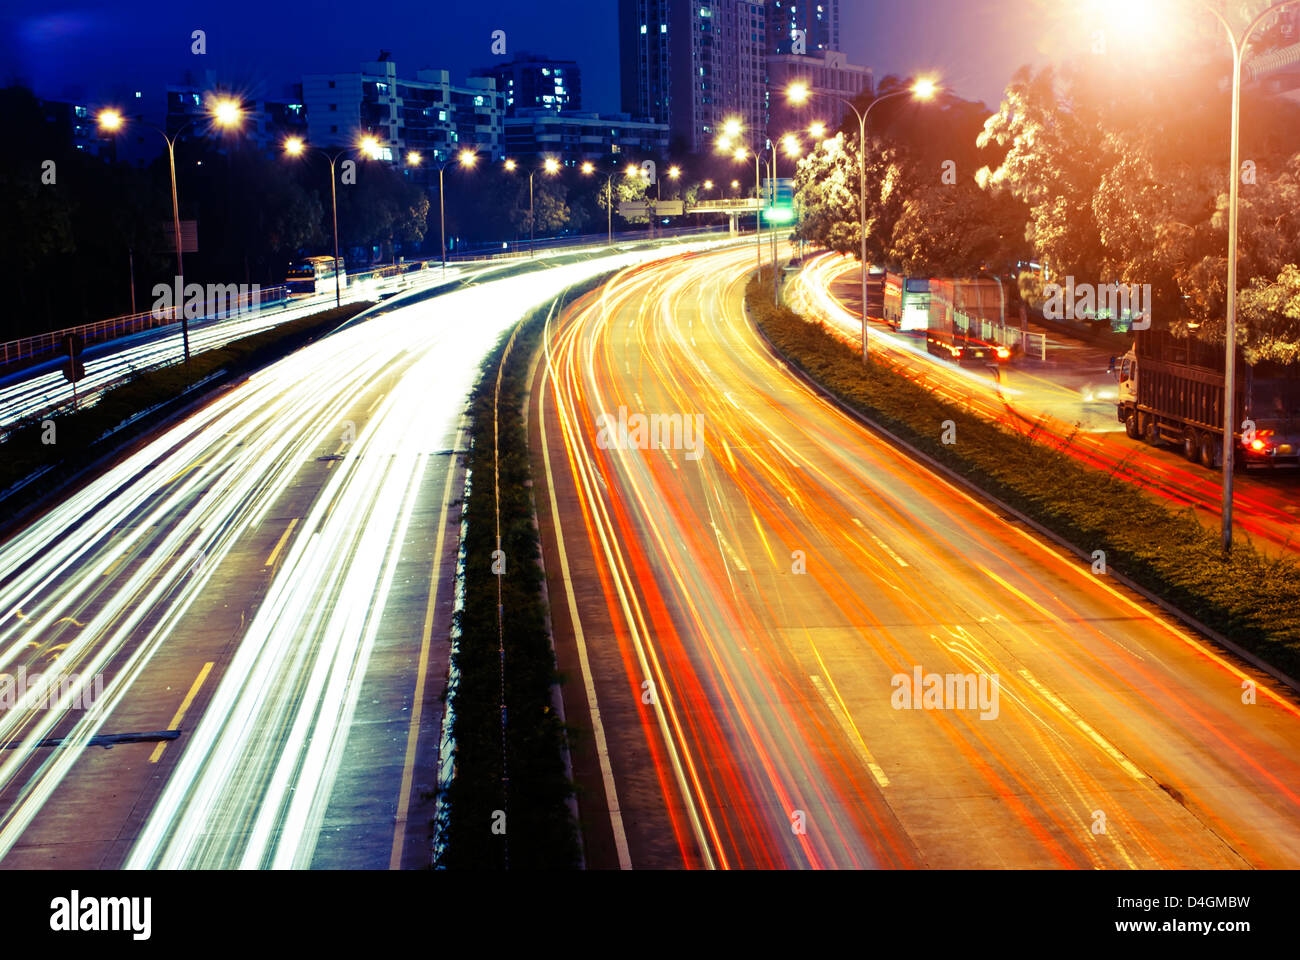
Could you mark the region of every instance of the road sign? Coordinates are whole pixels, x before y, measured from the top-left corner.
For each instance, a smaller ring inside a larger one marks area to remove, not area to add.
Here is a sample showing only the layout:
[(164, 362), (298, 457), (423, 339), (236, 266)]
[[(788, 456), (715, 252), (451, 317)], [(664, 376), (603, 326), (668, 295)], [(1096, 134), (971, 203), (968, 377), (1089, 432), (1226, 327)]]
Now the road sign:
[(67, 380), (74, 384), (85, 377), (84, 367), (81, 360), (81, 353), (84, 341), (80, 334), (68, 334), (63, 339), (64, 348), (69, 360), (64, 364), (62, 372)]
[[(182, 253), (198, 253), (197, 220), (181, 220), (180, 225)], [(175, 254), (175, 224), (171, 221), (166, 221), (164, 227), (165, 242), (168, 252)]]
[(619, 215), (626, 219), (645, 217), (649, 215), (651, 206), (656, 217), (663, 216), (680, 216), (684, 214), (684, 204), (682, 200), (649, 201), (621, 201), (618, 208)]

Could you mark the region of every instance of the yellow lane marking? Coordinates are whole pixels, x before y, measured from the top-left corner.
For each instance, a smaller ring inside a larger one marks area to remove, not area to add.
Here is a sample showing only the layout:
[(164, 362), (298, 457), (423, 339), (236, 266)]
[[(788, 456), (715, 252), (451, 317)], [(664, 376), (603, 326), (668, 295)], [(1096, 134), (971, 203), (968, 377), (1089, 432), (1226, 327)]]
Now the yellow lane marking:
[(297, 523), (299, 522), (299, 518), (293, 518), (277, 543), (264, 565), (266, 567), (273, 567), (280, 554), (284, 548)]
[[(187, 711), (192, 704), (199, 690), (214, 666), (214, 662), (209, 661), (204, 664), (197, 677), (166, 729), (171, 730), (177, 729)], [(162, 741), (156, 746), (149, 759), (149, 763), (157, 763), (161, 757), (169, 741)]]

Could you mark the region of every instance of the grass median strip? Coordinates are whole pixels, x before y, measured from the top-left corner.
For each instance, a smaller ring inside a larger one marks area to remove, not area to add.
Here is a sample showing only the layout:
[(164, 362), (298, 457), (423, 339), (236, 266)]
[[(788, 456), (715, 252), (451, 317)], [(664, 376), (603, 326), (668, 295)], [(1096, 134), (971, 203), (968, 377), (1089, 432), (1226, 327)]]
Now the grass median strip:
[[(1222, 553), (1218, 535), (1206, 529), (1193, 515), (1158, 504), (1129, 481), (1077, 463), (1067, 452), (1050, 449), (944, 400), (886, 364), (874, 360), (865, 366), (857, 350), (797, 313), (773, 303), (768, 285), (750, 282), (745, 299), (758, 328), (782, 357), (870, 420), (1086, 552), (1105, 551), (1106, 565), (1289, 675), (1300, 676), (1300, 565), (1291, 559), (1267, 557), (1247, 543), (1239, 543), (1228, 557)], [(952, 424), (956, 443), (943, 443), (946, 422)]]
[[(547, 625), (540, 540), (535, 521), (525, 408), (530, 365), (540, 346), (549, 304), (532, 311), (522, 322), (506, 358), (507, 333), (486, 360), (470, 406), (469, 492), (465, 502), (463, 606), (457, 617), (458, 638), (452, 665), (453, 682), (448, 694), (455, 772), (443, 796), (439, 866), (451, 869), (568, 869), (580, 864), (578, 834), (568, 802), (574, 788), (566, 774), (564, 751), (569, 733), (552, 706), (552, 686), (560, 681)], [(500, 610), (502, 633), (498, 633), (498, 578), (493, 569), (498, 524), (493, 467), (499, 468), (500, 549), (506, 562), (501, 581)], [(562, 299), (565, 303), (605, 283), (603, 276), (568, 289)], [(498, 370), (500, 377), (498, 420), (493, 422)], [(506, 711), (504, 757), (501, 701), (503, 686)], [(499, 463), (494, 464), (494, 426), (498, 428)]]

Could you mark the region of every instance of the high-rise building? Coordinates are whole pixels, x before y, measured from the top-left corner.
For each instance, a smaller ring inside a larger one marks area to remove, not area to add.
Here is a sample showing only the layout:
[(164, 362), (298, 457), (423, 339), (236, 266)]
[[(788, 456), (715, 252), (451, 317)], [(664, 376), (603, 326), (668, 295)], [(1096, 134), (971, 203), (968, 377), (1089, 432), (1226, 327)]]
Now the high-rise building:
[(504, 96), (507, 116), (515, 116), (518, 111), (540, 109), (558, 113), (564, 111), (582, 111), (581, 70), (575, 60), (557, 60), (542, 56), (522, 52), (509, 62), (480, 69), (475, 72), (475, 76), (495, 78), (496, 89)]
[(414, 80), (399, 78), (395, 62), (384, 60), (362, 64), (359, 73), (304, 75), (303, 90), (309, 141), (318, 146), (352, 146), (362, 132), (376, 136), (381, 143), (381, 158), (398, 163), (406, 153), (414, 150), (432, 157), (447, 156), (462, 149), (473, 149), (497, 159), (501, 154), (505, 105), (492, 77), (469, 78), (463, 85), (453, 85), (446, 70), (419, 70)]
[(749, 131), (765, 131), (767, 106), (764, 55), (767, 31), (764, 0), (620, 0), (620, 47), (624, 112), (668, 124), (674, 149), (697, 151), (707, 149), (726, 120), (736, 116)]
[[(840, 51), (839, 0), (769, 0), (767, 14), (767, 40), (766, 51), (769, 55), (792, 54), (822, 55), (828, 51)], [(797, 41), (798, 31), (802, 31), (802, 45)]]

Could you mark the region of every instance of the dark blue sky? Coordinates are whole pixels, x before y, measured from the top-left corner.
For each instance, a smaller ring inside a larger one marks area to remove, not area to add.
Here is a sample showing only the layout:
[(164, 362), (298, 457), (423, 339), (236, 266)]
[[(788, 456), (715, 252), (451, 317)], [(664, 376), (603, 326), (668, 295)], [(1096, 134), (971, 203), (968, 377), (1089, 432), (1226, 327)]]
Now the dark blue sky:
[[(450, 69), (455, 80), (494, 59), (489, 50), (491, 31), (506, 30), (510, 52), (529, 50), (581, 62), (586, 110), (618, 111), (617, 3), (613, 0), (310, 0), (290, 4), (277, 0), (62, 2), (58, 0), (8, 0), (0, 17), (0, 79), (26, 79), (43, 95), (100, 102), (127, 88), (144, 88), (148, 98), (160, 97), (162, 84), (208, 68), (251, 94), (280, 94), (282, 86), (306, 73), (346, 71), (388, 49), (405, 76), (424, 66)], [(994, 104), (1014, 68), (1028, 60), (1040, 60), (1046, 0), (842, 0), (842, 45), (852, 60), (872, 66), (879, 75), (937, 67), (956, 93)], [(197, 28), (207, 31), (207, 56), (190, 54), (190, 33)]]

